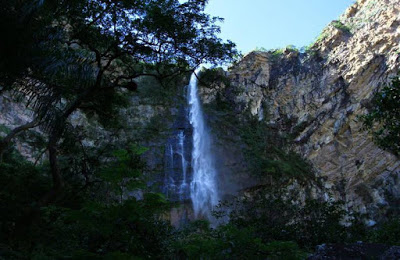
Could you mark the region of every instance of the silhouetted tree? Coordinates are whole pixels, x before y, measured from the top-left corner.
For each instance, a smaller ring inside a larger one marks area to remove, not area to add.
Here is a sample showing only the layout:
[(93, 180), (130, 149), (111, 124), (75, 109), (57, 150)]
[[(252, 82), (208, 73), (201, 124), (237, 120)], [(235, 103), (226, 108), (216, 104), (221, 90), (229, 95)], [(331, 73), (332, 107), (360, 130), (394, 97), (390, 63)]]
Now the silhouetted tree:
[[(112, 100), (117, 99), (120, 88), (128, 88), (134, 80), (144, 76), (152, 76), (163, 82), (174, 76), (187, 72), (202, 63), (211, 63), (216, 64), (232, 60), (237, 54), (232, 42), (223, 43), (216, 35), (220, 29), (214, 24), (221, 19), (203, 13), (207, 0), (189, 0), (182, 4), (177, 0), (146, 0), (124, 1), (96, 0), (61, 0), (21, 1), (15, 0), (7, 3), (0, 11), (5, 20), (2, 26), (12, 25), (7, 29), (4, 43), (1, 47), (2, 67), (6, 68), (0, 76), (1, 84), (27, 98), (28, 105), (34, 109), (36, 116), (33, 123), (19, 129), (21, 131), (40, 123), (41, 127), (48, 135), (48, 152), (54, 189), (42, 199), (42, 204), (46, 204), (57, 198), (56, 194), (63, 188), (64, 184), (57, 160), (58, 144), (63, 135), (70, 115), (78, 109), (97, 113), (105, 108)], [(6, 61), (12, 61), (12, 66), (7, 65)], [(3, 143), (3, 149), (9, 141)]]

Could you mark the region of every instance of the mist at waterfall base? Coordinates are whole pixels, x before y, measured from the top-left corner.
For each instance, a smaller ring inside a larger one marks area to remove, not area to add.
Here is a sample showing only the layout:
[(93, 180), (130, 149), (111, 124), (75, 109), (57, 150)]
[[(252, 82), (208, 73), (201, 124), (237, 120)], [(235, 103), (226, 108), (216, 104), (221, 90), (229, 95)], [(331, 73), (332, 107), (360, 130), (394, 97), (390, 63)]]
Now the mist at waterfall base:
[[(215, 159), (212, 149), (212, 139), (205, 121), (198, 92), (198, 81), (197, 76), (199, 69), (191, 75), (189, 84), (185, 90), (186, 104), (179, 109), (179, 116), (175, 123), (175, 130), (172, 136), (167, 142), (165, 156), (165, 174), (163, 182), (163, 191), (167, 196), (171, 200), (183, 202), (190, 201), (192, 206), (192, 218), (197, 219), (206, 219), (213, 223), (214, 220), (211, 213), (213, 209), (219, 202), (219, 197), (217, 181), (217, 171), (215, 167)], [(187, 215), (186, 219), (191, 219)]]

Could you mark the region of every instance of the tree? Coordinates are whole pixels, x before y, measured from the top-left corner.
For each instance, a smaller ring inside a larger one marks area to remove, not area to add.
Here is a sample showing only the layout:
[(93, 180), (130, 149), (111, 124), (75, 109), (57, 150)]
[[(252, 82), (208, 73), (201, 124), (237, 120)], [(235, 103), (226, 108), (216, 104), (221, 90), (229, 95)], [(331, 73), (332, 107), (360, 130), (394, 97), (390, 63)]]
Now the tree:
[[(57, 258), (79, 254), (76, 250), (81, 249), (90, 255), (125, 254), (145, 257), (161, 255), (163, 244), (170, 227), (156, 214), (167, 205), (161, 195), (144, 192), (144, 200), (127, 199), (126, 192), (134, 186), (141, 185), (139, 151), (110, 146), (89, 148), (82, 145), (82, 133), (68, 122), (75, 111), (98, 115), (100, 124), (109, 121), (123, 102), (127, 91), (134, 91), (146, 77), (156, 78), (165, 88), (171, 87), (170, 83), (175, 77), (188, 73), (201, 63), (217, 64), (231, 61), (237, 53), (232, 42), (225, 43), (216, 36), (220, 28), (214, 24), (221, 19), (204, 14), (206, 0), (189, 0), (182, 4), (177, 0), (34, 0), (9, 0), (0, 5), (0, 24), (3, 34), (0, 41), (0, 94), (7, 93), (23, 98), (28, 106), (35, 111), (34, 121), (11, 130), (8, 136), (0, 140), (0, 154), (4, 153), (4, 161), (0, 166), (4, 183), (10, 183), (0, 195), (5, 198), (0, 205), (10, 214), (1, 214), (0, 226), (5, 236), (1, 236), (0, 247), (6, 245), (14, 252), (30, 257), (40, 254)], [(50, 163), (36, 167), (13, 156), (17, 152), (9, 145), (14, 137), (35, 126), (39, 126), (44, 134)], [(110, 156), (111, 149), (116, 151)], [(59, 237), (57, 242), (52, 237)]]
[(400, 81), (400, 74), (392, 79), (390, 85), (383, 87), (381, 91), (377, 92), (372, 101), (371, 109), (362, 118), (365, 127), (373, 136), (375, 141), (381, 148), (389, 150), (396, 155), (400, 155)]
[[(202, 63), (211, 63), (216, 64), (232, 60), (237, 54), (232, 42), (225, 43), (215, 35), (221, 30), (214, 24), (221, 19), (203, 13), (207, 0), (189, 0), (182, 4), (177, 0), (122, 0), (118, 1), (104, 0), (63, 0), (19, 1), (15, 0), (2, 7), (2, 15), (12, 10), (12, 15), (5, 15), (6, 19), (16, 29), (30, 23), (27, 30), (7, 30), (7, 43), (1, 48), (3, 60), (12, 60), (9, 50), (20, 53), (13, 67), (0, 75), (1, 85), (9, 84), (14, 92), (27, 97), (28, 103), (36, 112), (34, 123), (27, 128), (39, 125), (48, 135), (48, 152), (54, 188), (41, 200), (41, 206), (52, 202), (63, 188), (64, 184), (57, 157), (59, 141), (63, 137), (70, 115), (78, 110), (97, 113), (100, 117), (111, 113), (100, 113), (116, 107), (114, 101), (120, 97), (122, 87), (127, 89), (139, 78), (149, 76), (156, 78), (165, 85), (171, 77), (185, 73)], [(17, 40), (16, 33), (20, 34), (26, 46)], [(9, 141), (3, 143), (3, 150)], [(20, 127), (21, 132), (27, 127)], [(13, 42), (19, 43), (14, 47)]]

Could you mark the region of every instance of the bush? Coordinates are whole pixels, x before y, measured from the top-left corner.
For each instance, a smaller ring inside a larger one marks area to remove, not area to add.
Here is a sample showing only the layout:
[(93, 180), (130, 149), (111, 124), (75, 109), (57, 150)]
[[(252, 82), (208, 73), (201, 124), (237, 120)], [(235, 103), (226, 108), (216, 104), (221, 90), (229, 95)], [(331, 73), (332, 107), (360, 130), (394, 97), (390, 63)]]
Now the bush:
[(399, 110), (400, 104), (400, 74), (393, 78), (389, 86), (383, 87), (381, 91), (377, 92), (372, 100), (371, 108), (367, 114), (361, 117), (365, 128), (367, 130), (373, 135), (375, 141), (381, 148), (386, 149), (397, 155), (400, 155), (400, 114)]
[(341, 22), (336, 20), (337, 21), (333, 21), (332, 24), (332, 26), (344, 32), (349, 33), (350, 33), (350, 29), (351, 31), (350, 27), (349, 27)]
[(300, 180), (306, 180), (314, 177), (312, 166), (298, 154), (289, 149), (290, 140), (284, 137), (268, 124), (267, 120), (260, 121), (256, 118), (250, 118), (247, 123), (240, 126), (239, 125), (241, 138), (246, 145), (244, 152), (251, 171), (253, 175), (261, 177), (271, 176), (276, 180), (284, 181), (290, 178), (294, 178)]
[[(339, 243), (352, 242), (365, 239), (365, 226), (361, 224), (360, 219), (353, 216), (345, 211), (341, 202), (327, 202), (315, 200), (308, 200), (302, 203), (296, 194), (288, 194), (288, 192), (283, 190), (279, 191), (272, 188), (268, 190), (265, 188), (258, 191), (253, 192), (251, 197), (240, 198), (231, 206), (233, 209), (229, 216), (231, 224), (239, 228), (249, 228), (254, 231), (256, 237), (260, 237), (265, 244), (276, 240), (285, 241), (294, 241), (303, 248), (311, 250), (317, 245), (324, 243)], [(354, 219), (352, 226), (346, 226), (341, 223), (346, 217)]]
[(75, 181), (72, 176), (65, 190), (53, 204), (39, 204), (44, 195), (51, 189), (51, 180), (47, 165), (38, 167), (27, 161), (15, 151), (4, 155), (4, 162), (0, 164), (0, 184), (2, 188), (0, 192), (0, 256), (9, 259), (59, 259), (63, 258), (84, 259), (90, 258), (95, 259), (116, 259), (132, 259), (136, 257), (149, 258), (160, 258), (166, 250), (165, 246), (171, 231), (170, 225), (159, 217), (165, 210), (169, 209), (169, 205), (161, 194), (147, 192), (143, 188), (143, 198), (139, 200), (129, 196), (129, 192), (140, 187), (144, 187), (141, 175), (142, 163), (139, 157), (146, 149), (132, 145), (128, 148), (109, 151), (107, 160), (95, 169), (89, 183), (85, 183), (75, 175)]
[(400, 219), (398, 218), (393, 218), (381, 224), (381, 226), (375, 230), (371, 231), (369, 235), (369, 239), (371, 242), (388, 244), (389, 245), (395, 245), (400, 246)]
[(260, 238), (256, 236), (256, 232), (251, 227), (247, 228), (240, 228), (231, 224), (222, 225), (214, 229), (210, 229), (203, 225), (201, 229), (196, 222), (191, 225), (188, 230), (182, 232), (177, 240), (173, 244), (173, 253), (171, 258), (176, 258), (178, 257), (186, 259), (273, 259), (304, 259), (306, 255), (295, 242), (279, 241), (273, 241), (265, 244)]

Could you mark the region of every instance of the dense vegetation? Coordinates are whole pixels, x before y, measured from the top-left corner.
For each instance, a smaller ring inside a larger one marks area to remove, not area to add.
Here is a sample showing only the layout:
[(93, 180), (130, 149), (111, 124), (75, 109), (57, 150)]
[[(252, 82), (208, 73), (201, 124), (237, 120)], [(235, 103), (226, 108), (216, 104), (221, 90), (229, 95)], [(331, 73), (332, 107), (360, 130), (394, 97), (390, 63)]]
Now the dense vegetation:
[[(220, 28), (215, 23), (220, 20), (203, 13), (207, 0), (191, 0), (181, 3), (177, 0), (117, 0), (7, 0), (0, 7), (0, 27), (3, 34), (0, 41), (0, 96), (22, 101), (33, 114), (33, 120), (13, 129), (0, 125), (0, 259), (266, 259), (303, 259), (318, 243), (364, 240), (394, 244), (400, 244), (400, 222), (390, 221), (377, 231), (366, 230), (357, 216), (351, 216), (352, 226), (347, 227), (340, 224), (347, 215), (340, 203), (311, 201), (304, 205), (289, 202), (293, 198), (284, 198), (281, 189), (269, 191), (265, 195), (265, 189), (255, 190), (251, 198), (239, 197), (232, 202), (222, 204), (215, 217), (229, 221), (212, 229), (206, 221), (194, 222), (181, 229), (173, 228), (164, 216), (172, 205), (160, 194), (147, 187), (142, 156), (147, 150), (139, 144), (141, 139), (149, 139), (163, 127), (161, 120), (154, 119), (147, 128), (132, 138), (118, 139), (119, 130), (125, 126), (118, 112), (129, 104), (128, 99), (134, 95), (159, 103), (170, 97), (172, 88), (199, 64), (232, 62), (238, 54), (231, 42), (225, 43), (217, 37)], [(309, 165), (286, 147), (287, 138), (277, 137), (269, 126), (250, 118), (239, 134), (248, 147), (247, 151), (254, 173), (281, 178), (306, 177), (310, 174)], [(39, 151), (29, 159), (21, 155), (17, 145), (20, 141)], [(72, 117), (77, 114), (88, 120), (86, 128), (72, 123)], [(216, 111), (224, 112), (229, 104), (219, 99)], [(102, 135), (93, 140), (97, 128), (101, 128)], [(228, 206), (232, 209), (228, 213), (223, 209)], [(157, 88), (145, 88), (154, 84)], [(137, 94), (138, 89), (146, 89)], [(272, 135), (262, 135), (266, 131)]]
[(388, 150), (397, 155), (400, 155), (400, 80), (400, 76), (398, 75), (393, 78), (388, 86), (384, 86), (374, 97), (367, 115), (362, 117), (365, 127), (373, 136), (376, 143), (381, 147)]
[[(0, 93), (8, 97), (21, 100), (33, 114), (33, 121), (12, 129), (3, 126), (0, 143), (1, 199), (1, 227), (0, 256), (7, 258), (56, 258), (71, 257), (150, 258), (161, 257), (164, 251), (165, 237), (170, 231), (170, 227), (160, 217), (166, 203), (162, 195), (146, 191), (142, 174), (143, 166), (139, 155), (145, 150), (137, 144), (138, 137), (120, 142), (113, 137), (124, 124), (118, 118), (119, 109), (128, 104), (127, 99), (145, 82), (154, 80), (165, 89), (171, 88), (181, 78), (202, 63), (218, 64), (231, 61), (237, 54), (233, 43), (223, 41), (216, 36), (220, 29), (215, 23), (221, 19), (204, 13), (206, 0), (191, 0), (181, 3), (176, 0), (155, 1), (151, 0), (123, 1), (95, 0), (54, 0), (28, 1), (12, 0), (2, 2), (0, 9), (0, 24), (2, 35), (0, 46)], [(29, 143), (42, 151), (34, 162), (27, 162), (14, 147), (15, 139), (31, 141), (29, 135), (39, 134), (38, 144)], [(85, 115), (93, 126), (101, 127), (108, 134), (93, 141), (94, 146), (87, 143), (91, 128), (86, 129), (71, 123), (71, 117), (78, 113)], [(140, 188), (143, 192), (134, 196), (132, 192)]]

